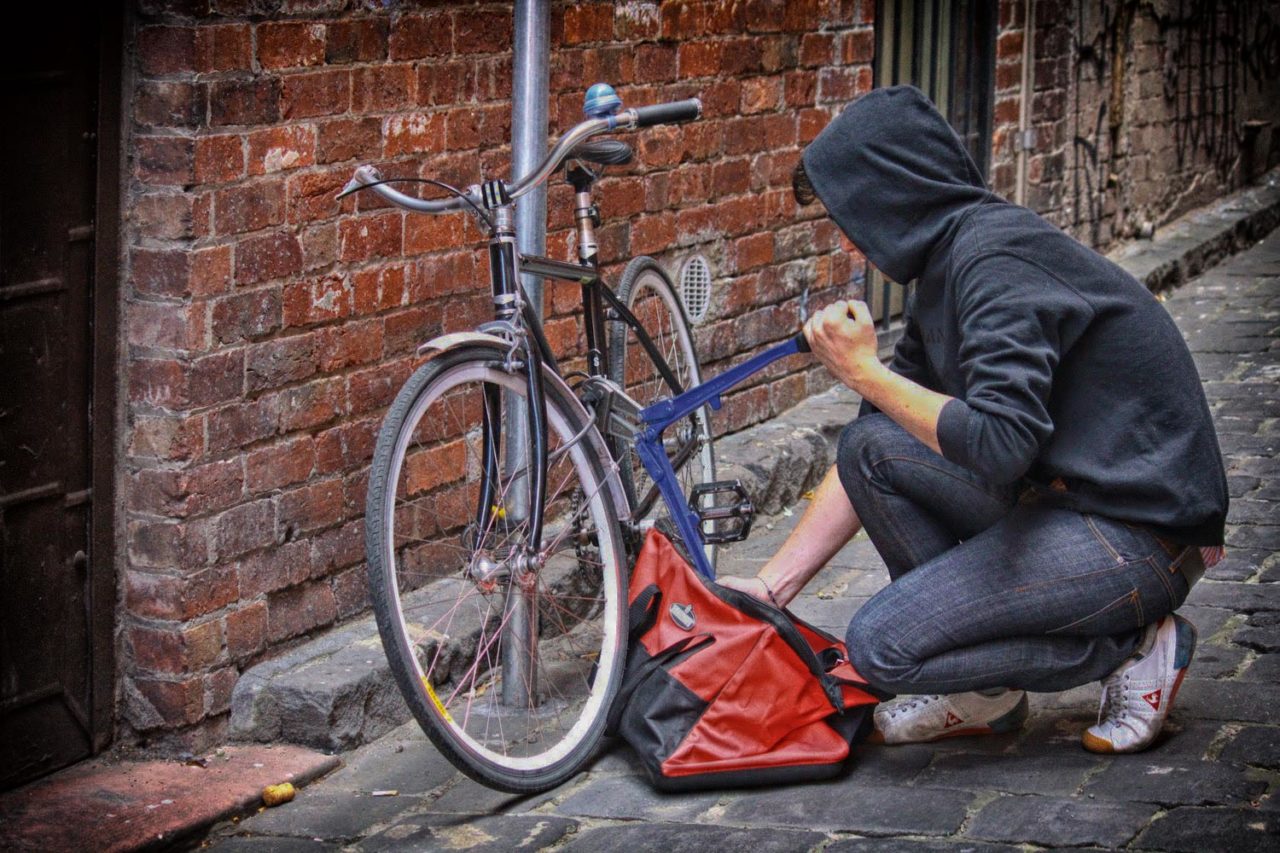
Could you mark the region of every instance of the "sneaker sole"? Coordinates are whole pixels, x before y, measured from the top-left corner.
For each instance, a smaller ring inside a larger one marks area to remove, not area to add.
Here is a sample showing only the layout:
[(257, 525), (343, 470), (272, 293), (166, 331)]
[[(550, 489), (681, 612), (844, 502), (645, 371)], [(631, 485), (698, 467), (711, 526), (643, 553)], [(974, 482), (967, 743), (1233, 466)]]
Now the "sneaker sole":
[[(1170, 691), (1169, 697), (1161, 723), (1160, 730), (1171, 711), (1197, 645), (1198, 633), (1194, 625), (1187, 620), (1175, 614), (1173, 617), (1177, 626), (1174, 661), (1177, 674)], [(1124, 750), (1117, 750), (1111, 742), (1086, 730), (1082, 735), (1082, 745), (1088, 751), (1101, 754), (1135, 753), (1145, 750), (1158, 738), (1159, 731), (1149, 741)]]

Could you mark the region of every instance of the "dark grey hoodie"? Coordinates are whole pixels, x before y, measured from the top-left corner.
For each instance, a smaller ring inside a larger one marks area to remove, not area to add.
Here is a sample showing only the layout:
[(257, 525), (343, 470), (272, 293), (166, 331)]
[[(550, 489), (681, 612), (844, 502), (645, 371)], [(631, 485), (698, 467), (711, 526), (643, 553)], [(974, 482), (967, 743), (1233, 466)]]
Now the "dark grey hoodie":
[[(919, 281), (891, 367), (897, 372), (955, 399), (943, 406), (937, 434), (944, 457), (1002, 484), (1028, 479), (1047, 499), (1075, 509), (1148, 526), (1159, 536), (1190, 545), (1221, 544), (1227, 505), (1225, 473), (1207, 403), (1189, 351), (1167, 312), (1134, 277), (1024, 208), (1006, 202), (986, 190), (978, 170), (950, 127), (919, 89), (898, 87), (872, 91), (842, 112), (803, 152), (804, 167), (816, 192), (839, 227), (873, 264), (897, 282)], [(1048, 488), (1058, 478), (1068, 489)]]

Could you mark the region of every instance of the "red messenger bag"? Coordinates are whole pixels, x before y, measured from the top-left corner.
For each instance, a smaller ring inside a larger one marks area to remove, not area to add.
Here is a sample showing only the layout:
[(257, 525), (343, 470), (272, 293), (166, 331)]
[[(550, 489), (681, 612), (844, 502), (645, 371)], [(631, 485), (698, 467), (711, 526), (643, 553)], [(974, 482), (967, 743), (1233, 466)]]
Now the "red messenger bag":
[(631, 639), (626, 675), (611, 713), (610, 728), (634, 747), (654, 786), (665, 791), (809, 781), (831, 777), (840, 772), (853, 744), (872, 730), (872, 712), (879, 698), (849, 663), (841, 641), (752, 596), (703, 580), (667, 537), (654, 528), (648, 533), (634, 569), (629, 587)]

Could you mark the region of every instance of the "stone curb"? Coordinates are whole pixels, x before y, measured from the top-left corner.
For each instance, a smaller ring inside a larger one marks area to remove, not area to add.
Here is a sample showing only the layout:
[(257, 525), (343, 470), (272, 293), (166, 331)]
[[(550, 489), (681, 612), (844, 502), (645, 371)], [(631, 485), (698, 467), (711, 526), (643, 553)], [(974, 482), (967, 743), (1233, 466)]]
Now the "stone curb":
[[(410, 718), (391, 676), (372, 615), (328, 632), (280, 656), (251, 667), (235, 685), (229, 733), (234, 740), (291, 743), (329, 750), (348, 750), (374, 740)], [(740, 478), (761, 514), (776, 514), (813, 488), (833, 462), (840, 429), (857, 415), (859, 397), (843, 387), (817, 394), (770, 421), (716, 441), (719, 479)], [(1261, 184), (1190, 213), (1159, 230), (1154, 239), (1125, 244), (1108, 255), (1155, 292), (1177, 286), (1260, 238), (1280, 224), (1280, 172), (1277, 168)]]

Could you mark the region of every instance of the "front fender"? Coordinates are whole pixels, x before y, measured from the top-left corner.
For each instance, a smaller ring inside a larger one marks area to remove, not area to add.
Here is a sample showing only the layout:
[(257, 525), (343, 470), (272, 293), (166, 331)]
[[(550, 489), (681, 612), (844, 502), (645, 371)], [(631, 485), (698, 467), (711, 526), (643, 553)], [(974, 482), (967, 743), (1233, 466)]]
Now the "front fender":
[(442, 335), (420, 345), (416, 350), (419, 356), (440, 354), (465, 345), (483, 345), (496, 346), (506, 349), (510, 347), (510, 342), (498, 336), (476, 331), (468, 331)]

